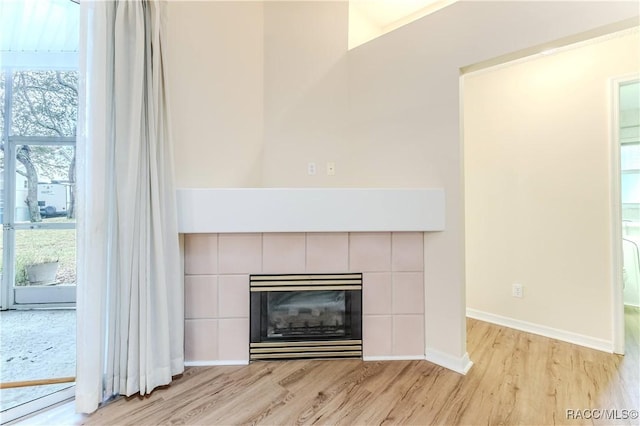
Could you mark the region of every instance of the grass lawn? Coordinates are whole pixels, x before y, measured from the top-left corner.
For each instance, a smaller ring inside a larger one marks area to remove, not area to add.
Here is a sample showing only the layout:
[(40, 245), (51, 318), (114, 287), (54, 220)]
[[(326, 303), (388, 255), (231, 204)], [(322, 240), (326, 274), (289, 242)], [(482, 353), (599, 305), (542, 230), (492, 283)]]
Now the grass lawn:
[[(59, 264), (56, 279), (56, 284), (73, 284), (76, 280), (76, 229), (49, 229), (45, 230), (39, 229), (32, 230), (16, 230), (16, 285), (28, 285), (24, 269), (25, 265), (57, 260)], [(46, 223), (59, 222), (68, 222), (67, 218), (52, 218), (42, 221)], [(0, 270), (2, 270), (2, 256), (4, 249), (4, 245), (0, 251)], [(0, 239), (4, 231), (0, 230)]]

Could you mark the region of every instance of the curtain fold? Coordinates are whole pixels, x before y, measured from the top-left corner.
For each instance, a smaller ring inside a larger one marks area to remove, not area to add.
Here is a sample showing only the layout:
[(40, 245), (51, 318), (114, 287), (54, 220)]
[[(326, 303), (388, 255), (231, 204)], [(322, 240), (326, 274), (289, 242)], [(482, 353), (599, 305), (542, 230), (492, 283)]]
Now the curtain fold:
[(173, 376), (183, 371), (183, 286), (181, 274), (171, 145), (163, 53), (165, 18), (163, 1), (114, 1), (81, 3), (81, 105), (78, 123), (78, 261), (76, 410), (85, 413), (93, 412), (100, 403), (114, 395), (147, 394), (157, 387), (168, 384)]

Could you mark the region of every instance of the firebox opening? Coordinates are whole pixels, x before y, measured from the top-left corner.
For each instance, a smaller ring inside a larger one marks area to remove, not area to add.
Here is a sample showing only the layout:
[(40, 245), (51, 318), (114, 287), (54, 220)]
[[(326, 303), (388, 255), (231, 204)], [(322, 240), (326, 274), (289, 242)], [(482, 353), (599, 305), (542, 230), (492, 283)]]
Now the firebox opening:
[(297, 291), (293, 292), (268, 292), (267, 297), (267, 338), (288, 338), (301, 336), (318, 337), (344, 337), (347, 333), (347, 327), (351, 328), (347, 322), (346, 313), (350, 308), (347, 304), (345, 291)]

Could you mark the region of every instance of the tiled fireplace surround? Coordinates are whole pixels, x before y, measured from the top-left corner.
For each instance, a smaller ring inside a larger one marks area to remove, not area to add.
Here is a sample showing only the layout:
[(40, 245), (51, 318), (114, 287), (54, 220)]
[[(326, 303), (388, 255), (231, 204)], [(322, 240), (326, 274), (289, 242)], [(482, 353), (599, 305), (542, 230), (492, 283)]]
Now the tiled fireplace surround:
[(249, 275), (261, 273), (330, 273), (363, 272), (363, 356), (365, 360), (388, 359), (424, 359), (424, 232), (349, 232), (340, 233), (322, 232), (318, 233), (232, 233), (184, 234), (185, 288), (185, 358), (188, 365), (215, 365), (247, 363), (249, 358)]

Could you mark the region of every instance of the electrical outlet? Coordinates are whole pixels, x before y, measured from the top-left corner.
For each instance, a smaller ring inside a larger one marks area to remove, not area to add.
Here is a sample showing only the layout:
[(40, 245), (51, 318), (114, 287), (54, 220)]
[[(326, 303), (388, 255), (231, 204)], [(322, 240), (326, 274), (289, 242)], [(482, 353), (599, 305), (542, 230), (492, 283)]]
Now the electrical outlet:
[(309, 162), (308, 165), (307, 172), (308, 170), (308, 175), (316, 175), (316, 164), (313, 162)]
[(523, 288), (522, 284), (514, 283), (512, 286), (512, 296), (518, 298), (522, 298), (523, 296)]
[(327, 161), (326, 166), (327, 175), (331, 176), (335, 175), (335, 163), (333, 162), (328, 162)]

